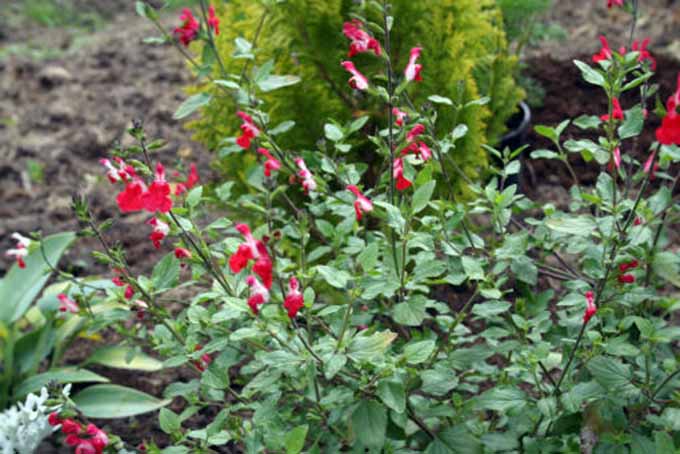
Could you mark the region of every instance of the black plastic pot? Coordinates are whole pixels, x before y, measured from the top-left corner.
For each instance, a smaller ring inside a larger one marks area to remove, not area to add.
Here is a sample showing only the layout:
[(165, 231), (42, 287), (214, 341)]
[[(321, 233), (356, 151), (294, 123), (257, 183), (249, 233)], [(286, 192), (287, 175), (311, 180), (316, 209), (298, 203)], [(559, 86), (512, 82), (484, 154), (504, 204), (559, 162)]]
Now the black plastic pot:
[[(500, 150), (504, 150), (507, 146), (510, 150), (514, 150), (528, 144), (528, 135), (531, 125), (531, 109), (525, 102), (521, 102), (519, 106), (519, 112), (515, 113), (509, 120), (507, 124), (508, 132), (502, 136), (498, 148)], [(518, 184), (518, 190), (521, 190), (525, 168), (525, 157), (524, 153), (520, 153), (519, 157), (520, 163), (520, 172), (507, 178), (505, 184), (506, 187), (513, 184)]]

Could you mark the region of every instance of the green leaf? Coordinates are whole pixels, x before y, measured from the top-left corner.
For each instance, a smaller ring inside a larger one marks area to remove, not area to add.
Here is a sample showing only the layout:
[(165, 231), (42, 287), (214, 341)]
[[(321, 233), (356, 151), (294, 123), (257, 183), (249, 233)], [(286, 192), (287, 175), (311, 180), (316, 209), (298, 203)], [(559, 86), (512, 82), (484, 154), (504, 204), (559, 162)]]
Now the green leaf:
[(357, 257), (357, 261), (361, 264), (363, 271), (369, 271), (374, 269), (377, 263), (379, 252), (379, 244), (376, 240), (367, 246)]
[(181, 426), (181, 421), (178, 415), (172, 411), (166, 408), (161, 408), (159, 415), (159, 424), (162, 431), (168, 434), (172, 434), (180, 430)]
[(472, 313), (479, 316), (484, 318), (493, 317), (501, 314), (507, 312), (511, 305), (511, 304), (505, 301), (492, 301), (483, 303), (475, 304), (472, 309)]
[(238, 90), (240, 87), (238, 83), (234, 81), (228, 80), (222, 80), (218, 79), (213, 81), (214, 84), (230, 89)]
[(71, 383), (86, 383), (91, 382), (105, 383), (110, 380), (86, 369), (70, 368), (63, 369), (56, 369), (43, 373), (29, 377), (20, 384), (15, 391), (15, 398), (20, 399), (30, 393), (39, 391), (44, 386), (53, 381), (64, 384)]
[(149, 19), (154, 19), (158, 16), (154, 8), (142, 1), (137, 1), (135, 5), (137, 14), (142, 17)]
[(528, 256), (522, 255), (515, 258), (511, 263), (511, 269), (518, 280), (533, 286), (536, 285), (538, 272), (537, 268), (533, 261)]
[(624, 364), (620, 361), (604, 356), (597, 356), (589, 361), (586, 367), (596, 381), (609, 392), (616, 394), (622, 394), (626, 395), (636, 393), (637, 389), (632, 383), (632, 374), (630, 366)]
[(436, 104), (443, 104), (451, 106), (455, 105), (454, 104), (452, 100), (446, 97), (441, 96), (437, 95), (432, 95), (428, 97), (428, 100)]
[(578, 60), (573, 60), (574, 64), (578, 67), (581, 72), (583, 79), (592, 84), (598, 86), (605, 87), (606, 83), (604, 77), (600, 72), (583, 62)]
[(464, 271), (469, 280), (484, 280), (484, 271), (480, 260), (471, 256), (464, 256), (461, 258)]
[(344, 367), (347, 362), (347, 356), (343, 354), (339, 353), (335, 353), (329, 360), (324, 363), (324, 374), (327, 380), (331, 379)]
[(190, 97), (183, 102), (178, 108), (172, 117), (176, 120), (182, 119), (187, 117), (200, 108), (210, 103), (212, 99), (211, 95), (207, 93), (200, 93)]
[(286, 132), (290, 130), (295, 126), (296, 122), (294, 121), (288, 120), (290, 121), (285, 121), (279, 124), (275, 127), (269, 131), (269, 134), (273, 136), (281, 134)]
[(419, 187), (414, 193), (412, 201), (412, 213), (416, 214), (421, 211), (426, 207), (430, 200), (434, 191), (436, 183), (433, 179), (427, 183)]
[(532, 159), (555, 159), (559, 158), (559, 154), (553, 151), (546, 149), (540, 149), (538, 150), (532, 151), (530, 155)]
[(536, 133), (549, 139), (554, 142), (558, 140), (558, 135), (555, 128), (544, 125), (535, 125), (533, 128)]
[(174, 288), (178, 280), (180, 271), (180, 262), (174, 255), (174, 253), (169, 253), (155, 265), (152, 274), (152, 281), (155, 292), (160, 292), (169, 289)]
[(551, 230), (561, 233), (583, 236), (590, 236), (596, 229), (595, 221), (590, 216), (565, 216), (563, 217), (553, 217), (547, 220), (545, 223)]
[(342, 140), (344, 136), (343, 131), (337, 126), (330, 123), (324, 124), (324, 129), (325, 137), (330, 140), (334, 142), (338, 142)]
[(601, 121), (599, 117), (595, 115), (582, 115), (574, 120), (573, 124), (582, 129), (594, 129), (599, 127)]
[(387, 411), (385, 407), (379, 403), (373, 400), (362, 400), (352, 414), (352, 428), (356, 436), (359, 443), (367, 448), (380, 449), (384, 446), (387, 423)]
[(498, 386), (487, 391), (478, 397), (478, 404), (480, 408), (502, 412), (506, 412), (511, 409), (520, 408), (524, 407), (527, 403), (527, 398), (524, 392), (518, 388), (502, 387)]
[(328, 284), (336, 288), (342, 289), (346, 288), (347, 282), (352, 278), (350, 274), (343, 270), (342, 271), (332, 267), (324, 265), (320, 265), (315, 268)]
[(150, 412), (157, 410), (169, 404), (172, 399), (161, 400), (140, 391), (122, 386), (109, 384), (91, 386), (81, 391), (72, 398), (78, 408), (85, 416), (90, 418), (111, 419), (128, 417)]
[(387, 330), (385, 331), (377, 332), (371, 335), (366, 335), (361, 332), (356, 335), (352, 340), (348, 348), (348, 354), (353, 360), (360, 361), (368, 361), (374, 359), (383, 355), (387, 349), (397, 336), (396, 333)]
[(278, 75), (270, 75), (269, 77), (261, 81), (257, 82), (258, 87), (264, 92), (268, 92), (272, 91), (288, 86), (294, 85), (300, 82), (301, 78), (297, 76), (289, 75), (280, 76)]
[(644, 116), (642, 107), (638, 105), (627, 111), (623, 123), (619, 126), (618, 131), (619, 136), (621, 140), (637, 136), (641, 133), (644, 123)]
[(387, 221), (388, 225), (394, 229), (397, 234), (403, 234), (405, 228), (406, 222), (402, 215), (400, 209), (390, 203), (379, 201), (373, 203), (385, 209), (387, 214)]
[(406, 345), (404, 349), (404, 356), (408, 364), (419, 364), (426, 361), (433, 353), (436, 344), (434, 340), (424, 340), (426, 341), (411, 342)]
[(382, 380), (378, 383), (377, 390), (377, 394), (385, 405), (396, 412), (400, 414), (404, 412), (406, 407), (406, 395), (403, 381), (399, 379), (392, 379), (390, 380)]
[(203, 186), (199, 186), (194, 188), (187, 194), (186, 198), (186, 202), (189, 207), (194, 208), (197, 206), (201, 199), (203, 192)]
[(402, 325), (411, 326), (420, 326), (425, 318), (426, 314), (425, 300), (421, 298), (410, 298), (408, 301), (400, 303), (394, 306), (392, 317), (394, 321)]
[(286, 434), (284, 444), (285, 444), (286, 454), (299, 454), (304, 447), (304, 443), (306, 438), (309, 426), (305, 424), (296, 427)]
[[(50, 276), (50, 268), (43, 258), (40, 250), (34, 250), (24, 258), (26, 267), (22, 270), (14, 263), (0, 283), (0, 322), (11, 323), (22, 317), (43, 288)], [(56, 267), (62, 255), (75, 238), (75, 234), (71, 232), (66, 232), (44, 237), (42, 246), (49, 264)]]
[(128, 347), (120, 346), (107, 346), (97, 350), (86, 360), (85, 364), (97, 364), (114, 368), (136, 370), (152, 372), (160, 370), (163, 368), (162, 362), (149, 356), (142, 352)]
[(446, 394), (457, 386), (459, 382), (456, 372), (451, 368), (439, 364), (433, 369), (422, 371), (420, 375), (422, 382), (421, 390), (426, 393), (441, 396)]
[(674, 442), (672, 438), (668, 433), (658, 431), (654, 433), (655, 441), (655, 454), (675, 454), (676, 452)]

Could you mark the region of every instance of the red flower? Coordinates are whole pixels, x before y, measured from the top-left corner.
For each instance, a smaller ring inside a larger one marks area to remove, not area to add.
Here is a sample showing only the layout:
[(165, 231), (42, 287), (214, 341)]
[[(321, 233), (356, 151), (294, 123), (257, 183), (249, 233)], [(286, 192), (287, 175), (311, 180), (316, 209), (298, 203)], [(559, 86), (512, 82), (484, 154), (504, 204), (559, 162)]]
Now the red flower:
[(592, 317), (596, 313), (597, 309), (594, 302), (594, 293), (591, 291), (586, 291), (585, 295), (587, 306), (583, 318), (583, 324), (587, 324)]
[(55, 426), (59, 425), (63, 422), (62, 421), (57, 412), (52, 412), (48, 417), (48, 422), (50, 426)]
[(593, 62), (598, 63), (602, 61), (612, 59), (612, 52), (607, 40), (605, 36), (601, 35), (599, 39), (602, 45), (602, 48), (599, 53), (595, 54), (592, 58)]
[(402, 111), (397, 107), (393, 107), (392, 112), (392, 113), (395, 118), (395, 124), (401, 128), (404, 124), (405, 118), (407, 117), (407, 113), (403, 111)]
[(165, 179), (165, 170), (163, 165), (159, 162), (156, 167), (155, 178), (153, 182), (142, 196), (142, 201), (146, 210), (150, 212), (158, 212), (167, 213), (172, 207), (172, 200), (170, 196), (171, 190), (169, 183)]
[(349, 80), (349, 85), (354, 89), (362, 90), (366, 90), (369, 86), (367, 78), (355, 68), (354, 64), (350, 61), (344, 61), (341, 63), (342, 67), (353, 75)]
[(81, 432), (81, 425), (75, 421), (71, 419), (66, 419), (61, 422), (62, 425), (61, 432), (67, 435), (71, 434), (76, 435)]
[(363, 195), (363, 193), (359, 190), (357, 186), (353, 185), (348, 185), (347, 189), (355, 195), (356, 199), (354, 203), (354, 207), (357, 221), (361, 221), (363, 213), (367, 213), (373, 210), (373, 205), (370, 199)]
[(246, 267), (251, 260), (256, 260), (252, 271), (259, 276), (267, 289), (270, 289), (273, 281), (273, 265), (265, 244), (261, 241), (254, 238), (248, 226), (244, 224), (237, 224), (236, 229), (245, 237), (245, 242), (240, 245), (238, 249), (230, 258), (229, 264), (232, 272), (238, 273)]
[(288, 313), (288, 315), (291, 319), (295, 318), (298, 312), (304, 305), (303, 296), (299, 289), (299, 283), (297, 279), (293, 276), (290, 277), (288, 288), (288, 292), (285, 297), (284, 306)]
[(422, 64), (415, 64), (420, 55), (422, 48), (418, 47), (411, 48), (409, 60), (404, 72), (407, 81), (422, 81), (421, 71), (422, 69)]
[(623, 284), (627, 284), (634, 283), (635, 281), (635, 276), (631, 274), (623, 274), (618, 276), (618, 282)]
[(407, 133), (406, 137), (406, 141), (409, 143), (413, 142), (414, 139), (418, 136), (425, 132), (426, 129), (424, 125), (418, 123)]
[(199, 176), (197, 170), (196, 165), (192, 163), (190, 167), (190, 171), (185, 182), (181, 183), (178, 183), (175, 189), (175, 195), (180, 195), (188, 190), (193, 188), (199, 181)]
[(215, 35), (219, 35), (220, 33), (219, 27), (220, 23), (219, 19), (216, 15), (214, 6), (210, 5), (208, 11), (208, 18), (207, 22), (209, 27), (213, 30)]
[(269, 301), (269, 293), (268, 288), (261, 284), (255, 276), (251, 275), (247, 277), (246, 282), (250, 288), (250, 296), (248, 299), (247, 303), (256, 316), (259, 312), (259, 306)]
[(78, 313), (79, 311), (79, 307), (76, 302), (71, 299), (65, 294), (62, 293), (57, 296), (60, 302), (59, 305), (59, 311), (63, 312)]
[(613, 152), (613, 162), (617, 170), (618, 168), (619, 170), (621, 163), (621, 157), (620, 148), (616, 147)]
[(174, 249), (174, 254), (177, 259), (190, 259), (192, 258), (192, 254), (189, 250), (185, 248), (178, 247)]
[(109, 441), (106, 433), (93, 424), (88, 424), (86, 431), (87, 434), (91, 436), (90, 440), (91, 444), (95, 447), (98, 453), (101, 453), (106, 446), (107, 446)]
[(281, 167), (281, 162), (274, 158), (271, 154), (267, 149), (261, 147), (257, 149), (258, 153), (259, 153), (266, 157), (266, 160), (264, 166), (264, 173), (266, 177), (271, 177), (272, 171), (278, 171)]
[(242, 132), (241, 136), (237, 138), (236, 143), (242, 148), (246, 149), (250, 147), (251, 140), (260, 135), (260, 131), (254, 123), (252, 118), (244, 112), (240, 111), (236, 113), (242, 120), (243, 122), (240, 128)]
[(166, 237), (170, 230), (168, 224), (154, 217), (146, 222), (153, 227), (153, 230), (149, 237), (153, 244), (156, 249), (160, 249), (161, 245), (161, 241)]
[(145, 208), (143, 197), (147, 190), (146, 186), (142, 180), (138, 178), (136, 178), (126, 185), (124, 190), (117, 195), (116, 200), (120, 210), (123, 213), (139, 211)]
[(130, 299), (133, 297), (135, 292), (133, 287), (131, 285), (127, 285), (125, 291), (124, 290), (124, 295), (125, 299), (129, 300)]
[(621, 263), (619, 266), (619, 272), (624, 273), (630, 269), (638, 268), (639, 264), (638, 260), (634, 259), (634, 260), (627, 262)]
[(607, 7), (610, 8), (614, 5), (622, 7), (624, 3), (624, 0), (607, 0)]
[(354, 19), (350, 22), (345, 22), (343, 25), (343, 32), (347, 38), (351, 40), (348, 57), (351, 58), (358, 53), (363, 53), (373, 50), (376, 56), (381, 56), (381, 47), (377, 40), (362, 29), (363, 25), (361, 21)]
[(668, 145), (675, 144), (680, 145), (680, 114), (678, 114), (677, 109), (680, 105), (680, 74), (678, 74), (677, 88), (674, 94), (669, 97), (666, 104), (667, 113), (662, 121), (662, 125), (656, 131), (656, 138), (661, 144)]
[[(612, 116), (613, 120), (624, 120), (624, 114), (619, 101), (618, 98), (613, 98), (612, 101), (613, 108), (612, 112)], [(600, 119), (605, 122), (609, 121), (610, 117), (608, 113), (600, 116)]]
[(306, 194), (307, 194), (311, 191), (316, 191), (317, 187), (316, 183), (312, 174), (308, 169), (305, 162), (302, 158), (298, 157), (294, 159), (296, 164), (299, 169), (298, 175), (301, 179), (301, 183)]
[(28, 249), (31, 243), (31, 239), (27, 238), (16, 232), (11, 235), (11, 236), (17, 243), (15, 247), (6, 251), (5, 255), (9, 257), (14, 257), (19, 268), (24, 269), (26, 266), (24, 259), (28, 254)]
[[(192, 362), (200, 372), (204, 372), (211, 363), (212, 363), (213, 359), (211, 355), (206, 353), (201, 356), (199, 360)], [(195, 347), (194, 351), (200, 351), (203, 347), (198, 343)]]
[(174, 30), (174, 34), (178, 37), (179, 41), (185, 46), (188, 46), (198, 35), (200, 25), (188, 8), (184, 8), (180, 17), (181, 22), (182, 20), (182, 25)]
[(396, 181), (396, 190), (402, 191), (408, 188), (412, 185), (412, 182), (405, 178), (403, 174), (403, 162), (402, 158), (396, 158), (393, 163), (393, 177)]
[(656, 68), (656, 60), (652, 57), (651, 53), (646, 49), (650, 41), (650, 37), (646, 37), (640, 44), (636, 39), (632, 44), (632, 50), (639, 52), (638, 61), (642, 63), (646, 60), (650, 62), (650, 69), (655, 72)]

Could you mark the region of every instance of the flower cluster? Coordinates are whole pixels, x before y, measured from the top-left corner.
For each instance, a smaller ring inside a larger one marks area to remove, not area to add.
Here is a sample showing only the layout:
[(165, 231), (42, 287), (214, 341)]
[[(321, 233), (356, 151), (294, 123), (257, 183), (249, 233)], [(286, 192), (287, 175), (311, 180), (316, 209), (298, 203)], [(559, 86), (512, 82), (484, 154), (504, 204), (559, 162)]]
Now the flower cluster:
[(241, 148), (248, 149), (253, 139), (259, 136), (260, 132), (258, 128), (255, 124), (251, 116), (244, 112), (240, 111), (236, 113), (242, 120), (241, 130), (242, 132), (241, 136), (237, 138), (236, 142)]
[[(404, 177), (403, 168), (403, 157), (411, 153), (416, 155), (422, 162), (429, 160), (432, 155), (431, 150), (425, 142), (415, 139), (425, 132), (425, 126), (421, 124), (417, 124), (406, 134), (406, 147), (401, 150), (399, 157), (395, 158), (393, 165), (393, 175), (396, 181), (396, 189), (402, 191), (412, 186), (412, 182)], [(399, 120), (399, 116), (397, 116), (397, 121)]]
[[(125, 184), (124, 188), (116, 197), (117, 204), (122, 214), (144, 210), (153, 213), (167, 213), (172, 209), (173, 203), (172, 195), (179, 196), (191, 189), (200, 181), (195, 164), (191, 165), (186, 180), (175, 183), (174, 190), (166, 179), (165, 168), (161, 162), (157, 163), (153, 181), (147, 186), (144, 180), (137, 174), (132, 166), (127, 164), (121, 159), (117, 158), (118, 169), (114, 167), (108, 159), (101, 159), (100, 163), (106, 167), (108, 180), (113, 184), (121, 182)], [(153, 217), (146, 222), (153, 228), (150, 238), (155, 248), (159, 250), (161, 242), (167, 235), (169, 231), (169, 226), (157, 217)]]
[[(271, 289), (273, 278), (273, 263), (269, 254), (267, 247), (263, 241), (254, 239), (249, 227), (245, 224), (236, 224), (236, 230), (243, 235), (245, 242), (241, 244), (235, 253), (230, 257), (229, 264), (232, 272), (238, 273), (248, 266), (250, 261), (255, 261), (252, 270), (261, 280), (267, 290)], [(249, 284), (252, 290), (255, 284)], [(255, 277), (251, 276), (253, 280), (258, 281)], [(253, 312), (257, 312), (255, 308)], [(266, 301), (262, 301), (261, 304)]]
[(373, 210), (373, 204), (370, 199), (365, 196), (359, 189), (356, 185), (348, 185), (347, 190), (353, 193), (356, 198), (354, 202), (354, 206), (356, 217), (356, 219), (359, 223), (362, 219), (363, 213), (367, 213)]
[(588, 291), (585, 293), (586, 303), (586, 309), (584, 313), (583, 320), (583, 324), (587, 324), (592, 317), (594, 316), (597, 311), (597, 308), (594, 301), (594, 294), (592, 291)]
[(48, 419), (49, 425), (57, 429), (60, 427), (62, 433), (66, 435), (65, 442), (70, 446), (75, 448), (75, 454), (102, 454), (109, 441), (107, 434), (92, 423), (88, 424), (85, 428), (78, 422), (69, 418), (62, 419), (58, 413), (55, 412), (50, 414)]
[[(177, 38), (184, 46), (188, 46), (192, 42), (198, 38), (200, 30), (200, 23), (194, 16), (190, 9), (184, 8), (180, 16), (182, 25), (174, 29), (174, 34)], [(215, 35), (219, 35), (220, 31), (219, 29), (220, 23), (219, 19), (216, 15), (214, 7), (211, 4), (208, 9), (208, 13), (207, 24), (208, 28), (212, 30)]]
[[(212, 356), (206, 352), (205, 354), (201, 355), (199, 359), (193, 362), (194, 366), (201, 372), (204, 372), (212, 362), (213, 360)], [(203, 346), (199, 344), (197, 344), (194, 349), (195, 352), (202, 350)]]
[(77, 303), (65, 294), (63, 293), (56, 296), (59, 301), (59, 312), (67, 312), (75, 314), (79, 313), (79, 307)]
[(6, 251), (5, 255), (9, 257), (13, 257), (16, 262), (18, 267), (22, 269), (26, 267), (24, 259), (29, 253), (29, 248), (32, 242), (29, 238), (23, 236), (17, 232), (15, 232), (10, 237), (16, 241), (16, 247)]
[(628, 284), (635, 282), (635, 276), (627, 271), (637, 268), (639, 266), (639, 262), (634, 259), (634, 260), (620, 264), (619, 267), (619, 271), (620, 273), (617, 279), (619, 283), (623, 283)]
[[(648, 62), (651, 70), (654, 71), (656, 68), (656, 61), (647, 48), (651, 38), (646, 38), (641, 42), (636, 40), (631, 44), (632, 51), (639, 52), (638, 61), (641, 63)], [(593, 55), (592, 58), (593, 62), (598, 63), (611, 60), (613, 56), (613, 52), (609, 45), (608, 41), (605, 36), (601, 35), (599, 39), (601, 43), (601, 49), (598, 53)], [(626, 47), (621, 47), (618, 52), (621, 55), (626, 54)]]

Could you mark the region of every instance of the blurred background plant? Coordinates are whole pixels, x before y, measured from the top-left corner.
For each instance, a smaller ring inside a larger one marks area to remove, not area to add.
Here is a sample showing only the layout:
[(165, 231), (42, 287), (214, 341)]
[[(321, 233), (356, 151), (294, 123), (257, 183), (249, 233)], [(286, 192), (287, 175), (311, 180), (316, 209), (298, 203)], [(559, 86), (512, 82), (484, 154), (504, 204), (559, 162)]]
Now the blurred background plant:
[[(309, 149), (318, 145), (326, 119), (332, 118), (342, 125), (363, 115), (378, 113), (376, 122), (367, 124), (367, 130), (386, 125), (386, 114), (380, 114), (378, 105), (358, 94), (346, 91), (346, 72), (339, 64), (346, 56), (347, 39), (341, 32), (343, 22), (350, 20), (351, 2), (336, 0), (291, 1), (280, 3), (238, 0), (220, 5), (217, 10), (223, 24), (229, 24), (216, 39), (216, 45), (226, 73), (241, 73), (245, 78), (253, 67), (253, 80), (269, 66), (275, 74), (291, 74), (302, 79), (301, 83), (273, 93), (262, 93), (274, 123), (280, 118), (297, 118), (296, 136), (282, 136), (281, 143), (293, 149)], [(468, 132), (456, 145), (454, 160), (472, 179), (480, 177), (487, 165), (487, 156), (481, 151), (481, 144), (496, 143), (504, 131), (506, 121), (515, 112), (524, 92), (513, 80), (517, 70), (517, 58), (509, 54), (500, 9), (493, 1), (456, 0), (415, 2), (400, 0), (392, 2), (394, 16), (411, 18), (410, 23), (394, 27), (392, 55), (398, 64), (394, 71), (399, 73), (406, 64), (409, 50), (404, 43), (414, 43), (423, 48), (424, 82), (409, 93), (416, 107), (428, 106), (427, 93), (438, 93), (451, 99), (453, 108), (443, 109), (436, 122), (439, 132), (448, 133), (458, 124), (467, 124)], [(195, 139), (218, 151), (224, 170), (253, 161), (255, 157), (241, 153), (231, 156), (239, 149), (222, 138), (233, 136), (240, 122), (235, 113), (238, 109), (234, 99), (214, 84), (200, 84), (189, 87), (190, 94), (209, 93), (215, 98), (203, 110), (200, 118), (190, 123)], [(356, 60), (364, 73), (382, 72), (383, 60), (360, 54)], [(365, 143), (355, 143), (353, 153), (362, 154), (369, 163), (372, 159)], [(204, 58), (215, 58), (197, 44), (192, 50)], [(367, 11), (369, 20), (380, 24), (382, 18), (374, 17)], [(221, 78), (217, 64), (213, 77)], [(482, 97), (488, 99), (486, 104), (475, 102)], [(250, 49), (243, 39), (255, 44)], [(235, 100), (242, 104), (248, 100)]]
[(498, 6), (502, 12), (505, 31), (509, 46), (510, 52), (520, 59), (516, 76), (517, 83), (523, 88), (526, 94), (526, 102), (532, 107), (542, 106), (545, 91), (539, 82), (525, 73), (526, 64), (522, 60), (525, 49), (529, 46), (536, 46), (546, 40), (563, 40), (567, 37), (565, 30), (558, 24), (546, 21), (544, 17), (553, 6), (552, 0), (496, 0)]

